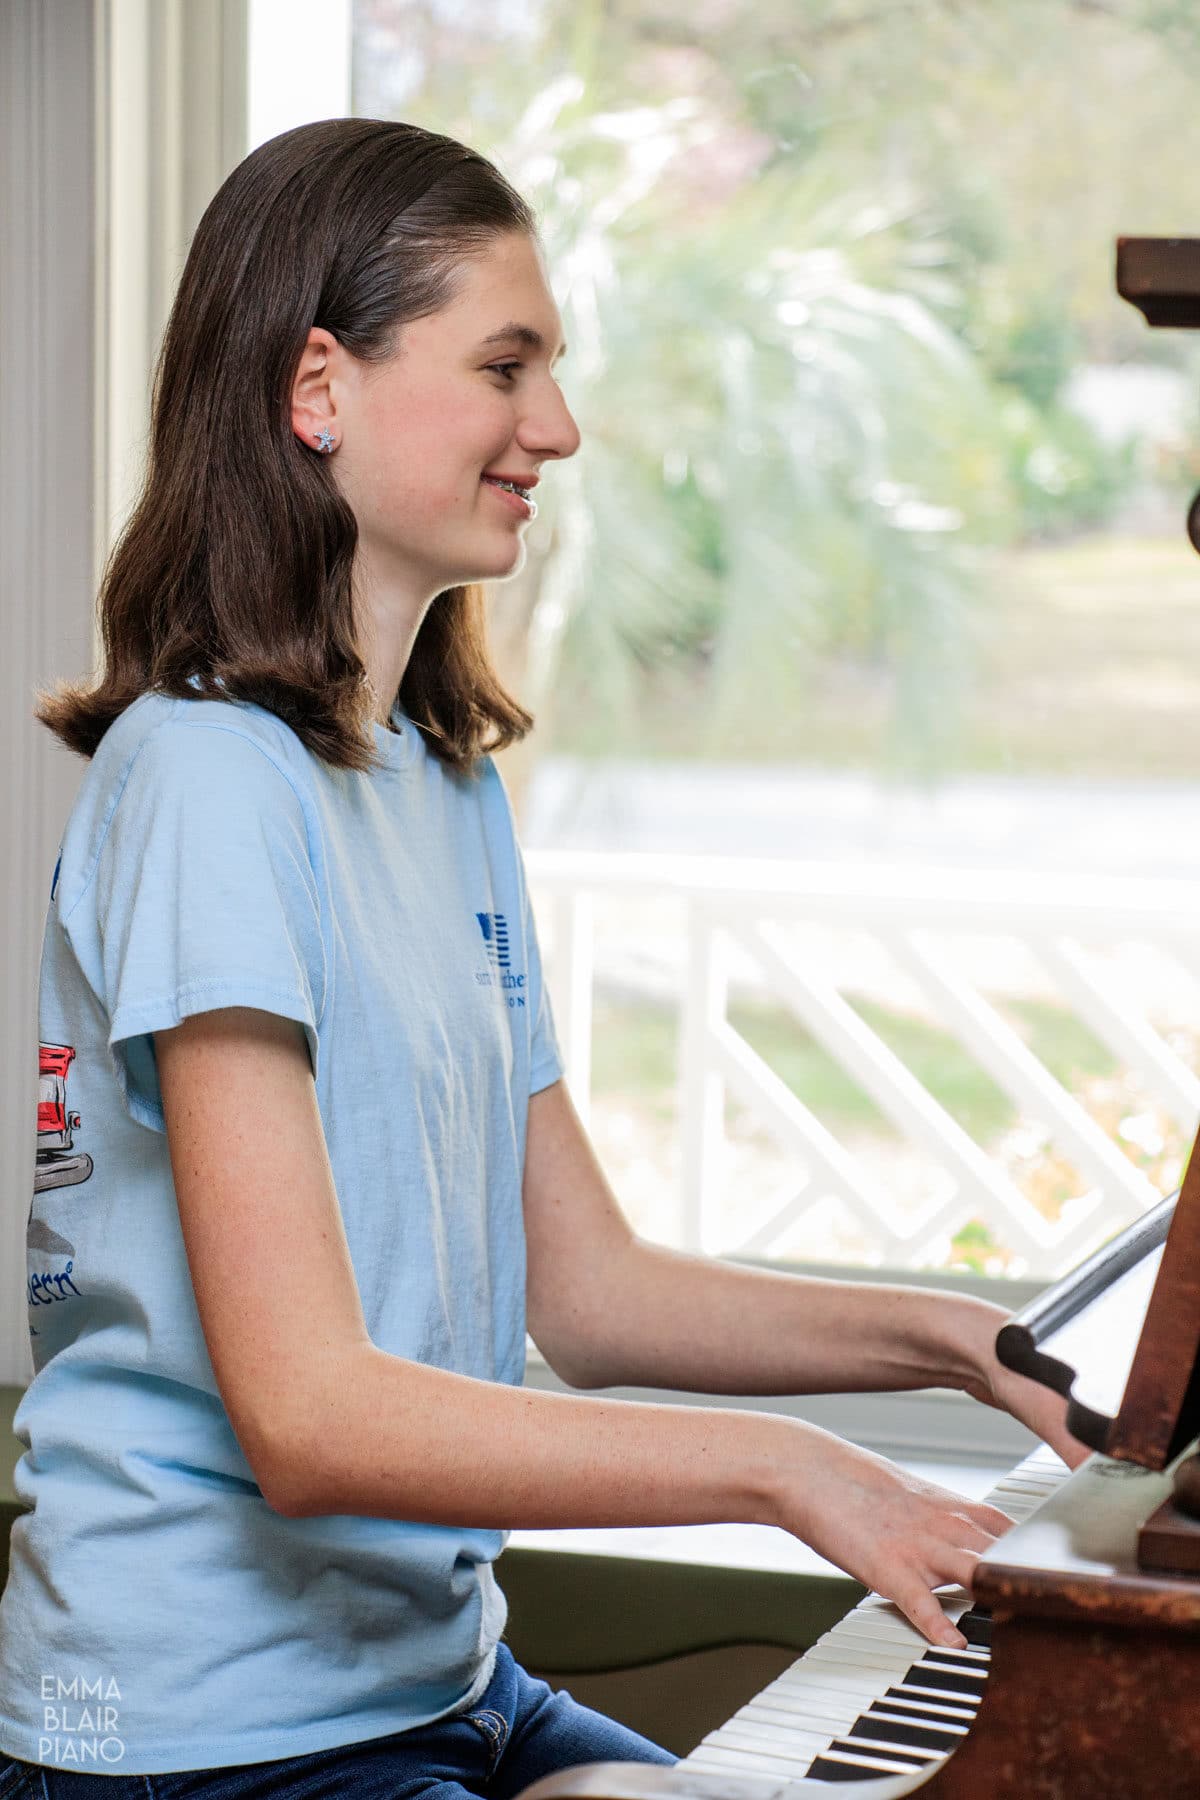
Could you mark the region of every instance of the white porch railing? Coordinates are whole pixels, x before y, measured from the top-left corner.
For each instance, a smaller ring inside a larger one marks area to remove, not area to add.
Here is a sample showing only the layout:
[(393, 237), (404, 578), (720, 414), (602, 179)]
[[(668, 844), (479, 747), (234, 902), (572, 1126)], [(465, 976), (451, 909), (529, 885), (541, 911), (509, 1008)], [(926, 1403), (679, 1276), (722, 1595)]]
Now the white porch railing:
[[(815, 863), (694, 856), (529, 851), (526, 860), (543, 932), (547, 976), (573, 1098), (586, 1122), (590, 1105), (596, 899), (671, 897), (680, 909), (680, 940), (663, 958), (680, 1003), (678, 1078), (683, 1183), (677, 1215), (679, 1248), (761, 1256), (808, 1209), (835, 1200), (862, 1225), (885, 1264), (915, 1267), (928, 1260), (930, 1245), (981, 1217), (1034, 1273), (1051, 1276), (1152, 1204), (1160, 1192), (1080, 1101), (1042, 1063), (994, 1003), (1006, 980), (995, 944), (1014, 946), (1067, 1010), (1083, 1021), (1189, 1141), (1200, 1115), (1200, 1079), (1171, 1042), (1163, 1015), (1200, 1025), (1200, 884), (1189, 881), (1066, 877), (902, 865)], [(955, 1036), (1025, 1118), (1040, 1121), (1080, 1178), (1080, 1192), (1049, 1218), (996, 1159), (971, 1137), (844, 997), (869, 991), (885, 966), (915, 1007)], [(729, 1023), (730, 994), (737, 988), (769, 992), (934, 1165), (929, 1195), (907, 1209)], [(732, 1242), (727, 1210), (725, 1096), (734, 1096), (795, 1160), (787, 1179)], [(852, 935), (858, 948), (830, 949)]]

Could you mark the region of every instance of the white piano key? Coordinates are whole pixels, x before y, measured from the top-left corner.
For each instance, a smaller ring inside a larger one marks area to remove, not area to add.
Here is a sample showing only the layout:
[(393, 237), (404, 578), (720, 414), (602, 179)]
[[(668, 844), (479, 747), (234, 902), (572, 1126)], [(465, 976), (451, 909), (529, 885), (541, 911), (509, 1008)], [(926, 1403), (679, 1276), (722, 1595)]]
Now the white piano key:
[(805, 1692), (814, 1690), (825, 1696), (840, 1694), (857, 1703), (866, 1704), (894, 1683), (886, 1673), (881, 1679), (879, 1671), (856, 1672), (840, 1667), (815, 1669), (811, 1674), (811, 1689), (798, 1686), (783, 1696), (793, 1702), (797, 1718), (802, 1717)]
[[(816, 1645), (804, 1660), (812, 1668), (805, 1670), (806, 1679), (812, 1670), (838, 1666), (850, 1672), (877, 1670), (905, 1672), (934, 1648), (923, 1638), (917, 1647), (901, 1644), (894, 1647), (863, 1645), (849, 1639), (839, 1639), (827, 1646)], [(786, 1683), (790, 1677), (786, 1671), (780, 1682)]]
[[(701, 1767), (719, 1773), (740, 1769), (745, 1774), (765, 1773), (779, 1775), (794, 1780), (800, 1777), (813, 1758), (808, 1758), (805, 1764), (753, 1750), (710, 1746), (705, 1748), (702, 1756), (695, 1752), (685, 1759), (689, 1766)], [(825, 1754), (821, 1751), (814, 1754)]]
[[(839, 1660), (852, 1667), (865, 1669), (873, 1667), (888, 1669), (899, 1665), (904, 1658), (903, 1666), (908, 1667), (915, 1658), (908, 1646), (881, 1644), (876, 1642), (839, 1637), (835, 1645), (820, 1653), (817, 1646), (804, 1661), (810, 1661), (815, 1654), (818, 1661)], [(925, 1650), (930, 1648), (928, 1641), (922, 1638), (921, 1643)]]
[[(847, 1617), (889, 1617), (909, 1623), (906, 1616), (894, 1601), (872, 1593), (864, 1599)], [(963, 1588), (949, 1584), (944, 1584), (935, 1590), (935, 1596), (940, 1602), (944, 1615), (954, 1622), (961, 1612), (969, 1608), (972, 1600)], [(845, 1620), (832, 1627), (828, 1635), (832, 1635), (840, 1630)]]
[(840, 1642), (828, 1647), (816, 1646), (805, 1661), (809, 1665), (801, 1670), (787, 1671), (764, 1690), (761, 1697), (769, 1696), (779, 1703), (792, 1704), (811, 1686), (875, 1686), (878, 1692), (892, 1680), (902, 1679), (919, 1662), (928, 1646), (900, 1646), (896, 1655), (890, 1659), (861, 1661), (853, 1655), (854, 1645)]
[[(777, 1776), (778, 1770), (753, 1766), (751, 1759), (737, 1753), (715, 1752), (711, 1761), (697, 1749), (685, 1759), (689, 1769), (703, 1775), (727, 1776), (732, 1772), (745, 1778)], [(799, 1779), (793, 1771), (789, 1771), (785, 1779), (792, 1781)]]
[[(798, 1734), (806, 1734), (811, 1730), (816, 1731), (816, 1720), (805, 1719), (803, 1726), (778, 1715), (751, 1713), (744, 1708), (736, 1718), (729, 1721), (719, 1729), (724, 1735), (739, 1732), (757, 1737), (765, 1744), (771, 1741), (788, 1743)], [(830, 1729), (836, 1733), (840, 1726), (840, 1714), (838, 1709), (831, 1709)]]
[(969, 1655), (967, 1651), (957, 1652), (944, 1656), (935, 1647), (916, 1659), (924, 1670), (939, 1671), (964, 1676), (973, 1681), (986, 1679), (987, 1669), (986, 1660), (982, 1667), (972, 1667), (964, 1666), (964, 1660)]
[(889, 1705), (901, 1705), (949, 1716), (955, 1716), (964, 1721), (973, 1721), (977, 1708), (965, 1696), (957, 1695), (948, 1696), (940, 1695), (933, 1690), (912, 1687), (900, 1680), (890, 1684), (884, 1695), (876, 1698), (887, 1697)]
[[(823, 1651), (816, 1647), (805, 1660), (812, 1665), (804, 1671), (803, 1677), (781, 1678), (775, 1692), (782, 1694), (799, 1694), (809, 1683), (861, 1691), (878, 1691), (887, 1684), (890, 1672), (889, 1665), (884, 1665), (881, 1685), (879, 1666), (864, 1666), (853, 1659), (849, 1652), (840, 1649)], [(911, 1666), (911, 1660), (903, 1665), (905, 1670)]]
[(946, 1753), (942, 1749), (896, 1739), (892, 1740), (882, 1737), (870, 1737), (858, 1738), (850, 1734), (844, 1734), (837, 1742), (837, 1747), (842, 1750), (859, 1749), (869, 1755), (878, 1754), (884, 1756), (893, 1754), (922, 1763), (935, 1763), (941, 1761)]
[(749, 1721), (761, 1719), (765, 1722), (774, 1722), (789, 1729), (815, 1727), (828, 1728), (828, 1735), (832, 1737), (848, 1718), (859, 1716), (851, 1710), (859, 1702), (848, 1703), (845, 1695), (822, 1696), (814, 1689), (807, 1697), (802, 1715), (795, 1710), (754, 1701), (743, 1707), (718, 1730), (728, 1729), (736, 1721)]
[(862, 1665), (850, 1659), (839, 1649), (836, 1653), (812, 1654), (803, 1677), (772, 1684), (771, 1702), (791, 1706), (799, 1715), (802, 1711), (806, 1695), (814, 1690), (830, 1693), (837, 1692), (857, 1696), (878, 1697), (888, 1686), (898, 1684), (907, 1677), (915, 1659), (906, 1654), (892, 1663)]
[(900, 1725), (915, 1725), (928, 1724), (930, 1728), (952, 1734), (957, 1737), (966, 1737), (969, 1727), (965, 1724), (945, 1718), (925, 1720), (915, 1713), (909, 1713), (892, 1709), (890, 1703), (886, 1707), (883, 1702), (876, 1702), (868, 1715), (872, 1718), (887, 1723), (894, 1723)]
[[(817, 1732), (798, 1731), (791, 1736), (784, 1734), (772, 1737), (745, 1727), (730, 1730), (722, 1742), (726, 1748), (740, 1748), (773, 1756), (804, 1764), (796, 1773), (802, 1774), (814, 1756), (818, 1755), (829, 1740)], [(834, 1736), (844, 1735), (839, 1731)]]
[[(853, 1612), (843, 1622), (838, 1636), (848, 1642), (869, 1642), (896, 1648), (905, 1645), (917, 1650), (931, 1647), (924, 1635), (906, 1619), (881, 1615), (860, 1618)], [(956, 1651), (957, 1655), (966, 1655), (972, 1647), (968, 1646), (968, 1650)], [(975, 1652), (986, 1657), (987, 1652)]]
[[(889, 1666), (898, 1666), (903, 1662), (905, 1667), (925, 1657), (933, 1647), (917, 1633), (911, 1639), (892, 1634), (887, 1637), (874, 1637), (867, 1634), (848, 1633), (839, 1641), (843, 1649), (851, 1647), (886, 1658)], [(941, 1651), (941, 1659), (951, 1666), (960, 1668), (964, 1673), (972, 1672), (986, 1674), (990, 1666), (990, 1651), (968, 1645), (967, 1648)]]

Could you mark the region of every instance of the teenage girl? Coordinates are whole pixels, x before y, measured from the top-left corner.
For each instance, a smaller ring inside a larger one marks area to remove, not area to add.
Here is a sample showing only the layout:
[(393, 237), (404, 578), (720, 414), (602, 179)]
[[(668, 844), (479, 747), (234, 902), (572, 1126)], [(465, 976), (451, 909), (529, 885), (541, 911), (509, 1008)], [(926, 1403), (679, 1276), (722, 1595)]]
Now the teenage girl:
[(1060, 1400), (999, 1367), (992, 1348), (1004, 1311), (974, 1298), (740, 1268), (643, 1242), (628, 1227), (564, 1087), (513, 816), (492, 755), (533, 725), (488, 664), (482, 586), (520, 568), (532, 487), (578, 450), (580, 434), (555, 377), (563, 335), (531, 209), (483, 155), (406, 123), (346, 118), (302, 126), (261, 145), (232, 172), (201, 218), (156, 368), (146, 485), (103, 574), (103, 678), (41, 697), (37, 717), (88, 762), (51, 884), (41, 969), (39, 1151), (28, 1229), (28, 1315), (36, 1374), (17, 1411), (19, 1517), (0, 1617), (0, 1795), (361, 1796), (510, 1797), (552, 1769), (592, 1760), (674, 1761), (668, 1752), (525, 1674), (502, 1641), (507, 1608), (493, 1571), (510, 1529), (742, 1521), (780, 1525), (889, 1598), (935, 1643), (961, 1643), (932, 1589), (961, 1582), (1008, 1521), (811, 1425), (750, 1409), (633, 1403), (524, 1389), (525, 1330), (571, 1389), (631, 1385), (747, 1396), (951, 1386), (1011, 1412), (1076, 1464)]

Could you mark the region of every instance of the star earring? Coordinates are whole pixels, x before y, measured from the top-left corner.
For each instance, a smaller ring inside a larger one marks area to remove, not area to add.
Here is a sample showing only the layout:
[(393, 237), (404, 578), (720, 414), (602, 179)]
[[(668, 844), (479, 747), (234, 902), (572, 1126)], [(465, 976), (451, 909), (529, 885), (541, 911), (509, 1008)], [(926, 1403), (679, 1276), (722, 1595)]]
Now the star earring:
[(321, 451), (326, 454), (331, 453), (334, 447), (334, 440), (328, 428), (324, 427), (318, 437), (318, 446)]

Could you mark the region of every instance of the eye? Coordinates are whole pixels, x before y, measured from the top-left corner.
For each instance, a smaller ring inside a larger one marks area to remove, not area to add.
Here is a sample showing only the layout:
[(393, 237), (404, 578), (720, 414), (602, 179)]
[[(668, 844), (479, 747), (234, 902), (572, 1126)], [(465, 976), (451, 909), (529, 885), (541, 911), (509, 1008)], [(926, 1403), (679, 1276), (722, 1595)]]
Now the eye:
[(510, 375), (509, 371), (521, 368), (522, 364), (518, 361), (497, 365), (489, 365), (489, 369), (498, 374), (502, 375), (505, 380), (511, 382), (514, 378)]

